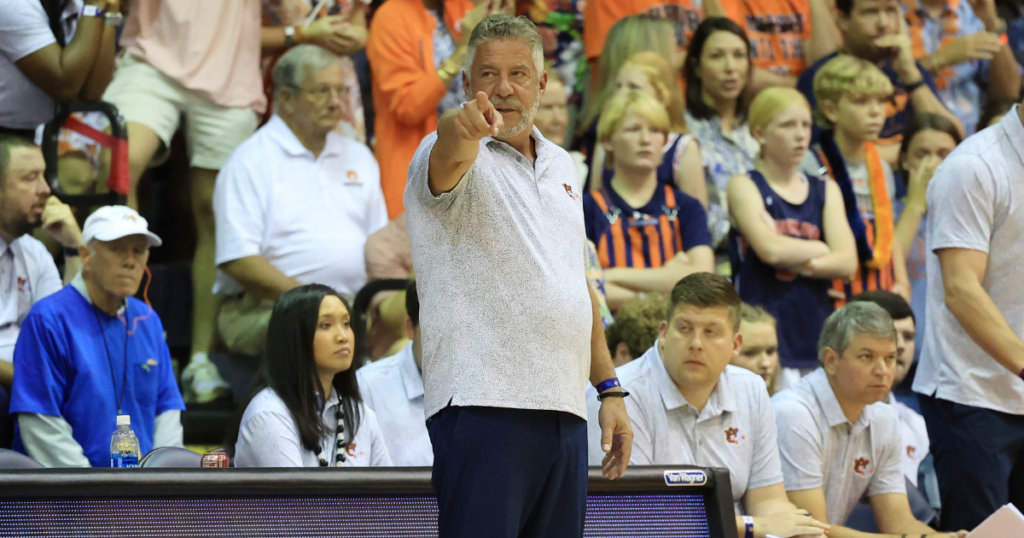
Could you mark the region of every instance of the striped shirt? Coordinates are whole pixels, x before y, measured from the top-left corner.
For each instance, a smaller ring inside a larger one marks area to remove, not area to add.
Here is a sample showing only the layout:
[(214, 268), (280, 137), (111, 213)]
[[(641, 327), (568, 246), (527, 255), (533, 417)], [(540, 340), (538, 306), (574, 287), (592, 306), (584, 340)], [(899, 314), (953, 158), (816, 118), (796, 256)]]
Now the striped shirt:
[(643, 207), (633, 208), (612, 189), (606, 188), (596, 192), (585, 194), (583, 202), (587, 237), (597, 245), (598, 257), (603, 268), (658, 268), (673, 258), (675, 254), (703, 245), (711, 246), (711, 239), (704, 210), (697, 200), (666, 184), (657, 188), (652, 197)]

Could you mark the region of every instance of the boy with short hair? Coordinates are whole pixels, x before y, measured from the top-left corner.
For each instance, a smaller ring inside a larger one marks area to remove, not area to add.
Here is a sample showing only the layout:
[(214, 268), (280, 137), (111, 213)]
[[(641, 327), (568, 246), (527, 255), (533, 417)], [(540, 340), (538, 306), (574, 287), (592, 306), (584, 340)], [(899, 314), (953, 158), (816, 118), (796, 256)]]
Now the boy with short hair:
[[(644, 355), (616, 370), (619, 381), (630, 395), (625, 401), (634, 433), (632, 463), (640, 465), (692, 465), (728, 468), (737, 512), (751, 515), (735, 518), (739, 537), (762, 538), (769, 534), (781, 536), (822, 535), (829, 527), (792, 504), (786, 497), (776, 440), (775, 420), (764, 381), (751, 371), (728, 364), (741, 350), (743, 337), (739, 334), (741, 300), (728, 279), (711, 273), (694, 273), (680, 280), (673, 289), (655, 343)], [(588, 391), (588, 433), (590, 440), (590, 464), (600, 464), (604, 456), (600, 449), (596, 390)]]
[(870, 62), (846, 55), (839, 55), (824, 65), (814, 78), (814, 92), (817, 105), (815, 113), (817, 123), (823, 128), (819, 143), (813, 147), (814, 158), (805, 158), (803, 166), (805, 172), (818, 175), (827, 175), (836, 181), (842, 193), (848, 221), (856, 239), (859, 267), (851, 280), (835, 279), (830, 293), (835, 300), (836, 308), (842, 307), (851, 296), (867, 291), (881, 289), (899, 294), (909, 301), (910, 287), (903, 252), (895, 239), (892, 200), (895, 190), (894, 176), (890, 166), (880, 155), (874, 143), (877, 139), (885, 121), (887, 99), (893, 92), (893, 85), (885, 74)]

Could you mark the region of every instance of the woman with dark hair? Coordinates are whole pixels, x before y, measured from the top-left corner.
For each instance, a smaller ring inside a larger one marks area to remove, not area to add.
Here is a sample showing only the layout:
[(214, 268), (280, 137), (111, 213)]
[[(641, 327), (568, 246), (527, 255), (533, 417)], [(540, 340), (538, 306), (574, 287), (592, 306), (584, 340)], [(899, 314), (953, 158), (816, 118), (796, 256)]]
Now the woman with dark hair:
[[(962, 140), (958, 127), (946, 117), (934, 114), (917, 114), (904, 132), (899, 159), (900, 174), (906, 187), (906, 194), (892, 205), (896, 216), (895, 236), (906, 257), (906, 267), (912, 292), (910, 302), (919, 327), (924, 327), (927, 295), (926, 284), (926, 257), (927, 207), (926, 192), (930, 181), (940, 163)], [(921, 330), (919, 340), (918, 350), (923, 346), (923, 330)]]
[[(713, 248), (721, 245), (729, 230), (726, 190), (730, 177), (739, 174), (744, 174), (754, 166), (754, 160), (760, 149), (746, 122), (746, 111), (742, 96), (749, 82), (751, 70), (750, 46), (745, 31), (729, 18), (712, 17), (704, 20), (697, 28), (692, 37), (683, 69), (686, 86), (686, 101), (685, 124), (699, 143), (704, 165), (706, 169), (705, 178), (709, 204), (708, 216)], [(684, 192), (693, 192), (693, 187), (679, 185)]]
[(237, 434), (228, 440), (229, 448), (233, 443), (235, 464), (242, 467), (389, 466), (392, 462), (373, 411), (363, 405), (352, 365), (355, 347), (349, 304), (345, 299), (327, 286), (312, 284), (290, 290), (280, 297), (274, 307), (268, 327), (264, 360), (253, 397), (248, 403), (238, 425)]

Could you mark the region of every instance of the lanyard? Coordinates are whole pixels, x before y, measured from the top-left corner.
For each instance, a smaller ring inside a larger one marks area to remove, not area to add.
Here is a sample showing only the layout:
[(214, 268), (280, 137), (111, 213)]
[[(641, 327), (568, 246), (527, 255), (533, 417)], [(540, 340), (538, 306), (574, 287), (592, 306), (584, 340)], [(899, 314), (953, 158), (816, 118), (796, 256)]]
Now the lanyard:
[[(98, 308), (94, 307), (93, 312), (103, 340), (111, 377), (112, 388), (115, 394), (117, 407), (117, 415), (123, 414), (122, 409), (122, 405), (127, 381), (128, 365), (128, 338), (129, 336), (127, 323), (125, 323), (124, 365), (121, 390), (118, 394), (111, 356), (105, 335), (105, 331), (101, 323), (99, 315), (97, 312)], [(127, 303), (125, 306), (125, 317), (127, 320)]]

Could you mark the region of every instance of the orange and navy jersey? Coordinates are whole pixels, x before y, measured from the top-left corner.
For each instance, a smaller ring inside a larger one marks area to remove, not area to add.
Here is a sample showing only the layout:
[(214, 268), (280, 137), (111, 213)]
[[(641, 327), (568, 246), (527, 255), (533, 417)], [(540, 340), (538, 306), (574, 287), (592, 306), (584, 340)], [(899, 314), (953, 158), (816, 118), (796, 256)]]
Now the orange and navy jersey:
[(803, 49), (804, 41), (811, 39), (811, 27), (809, 0), (724, 0), (722, 4), (729, 18), (744, 28), (750, 41), (753, 65), (783, 76), (799, 76), (807, 67)]
[(585, 194), (583, 202), (587, 238), (597, 245), (598, 257), (602, 268), (659, 268), (678, 252), (683, 252), (701, 245), (711, 246), (711, 237), (707, 225), (707, 217), (702, 205), (695, 199), (676, 189), (666, 185), (659, 186), (647, 204), (638, 208), (630, 207), (613, 189), (605, 188), (597, 192)]
[[(895, 281), (894, 266), (891, 260), (880, 269), (872, 269), (859, 264), (854, 277), (848, 282), (842, 279), (835, 279), (832, 283), (833, 289), (844, 293), (847, 299), (863, 292), (881, 290), (892, 291)], [(865, 225), (866, 237), (869, 246), (874, 248), (876, 233), (875, 220), (871, 213), (861, 210), (861, 217)], [(835, 298), (834, 305), (836, 309), (845, 305), (848, 301)]]
[(586, 56), (592, 67), (596, 67), (596, 60), (600, 55), (612, 26), (621, 19), (632, 15), (645, 14), (670, 20), (676, 25), (677, 46), (685, 50), (695, 29), (703, 19), (702, 0), (587, 0), (584, 12), (584, 27), (583, 38)]

